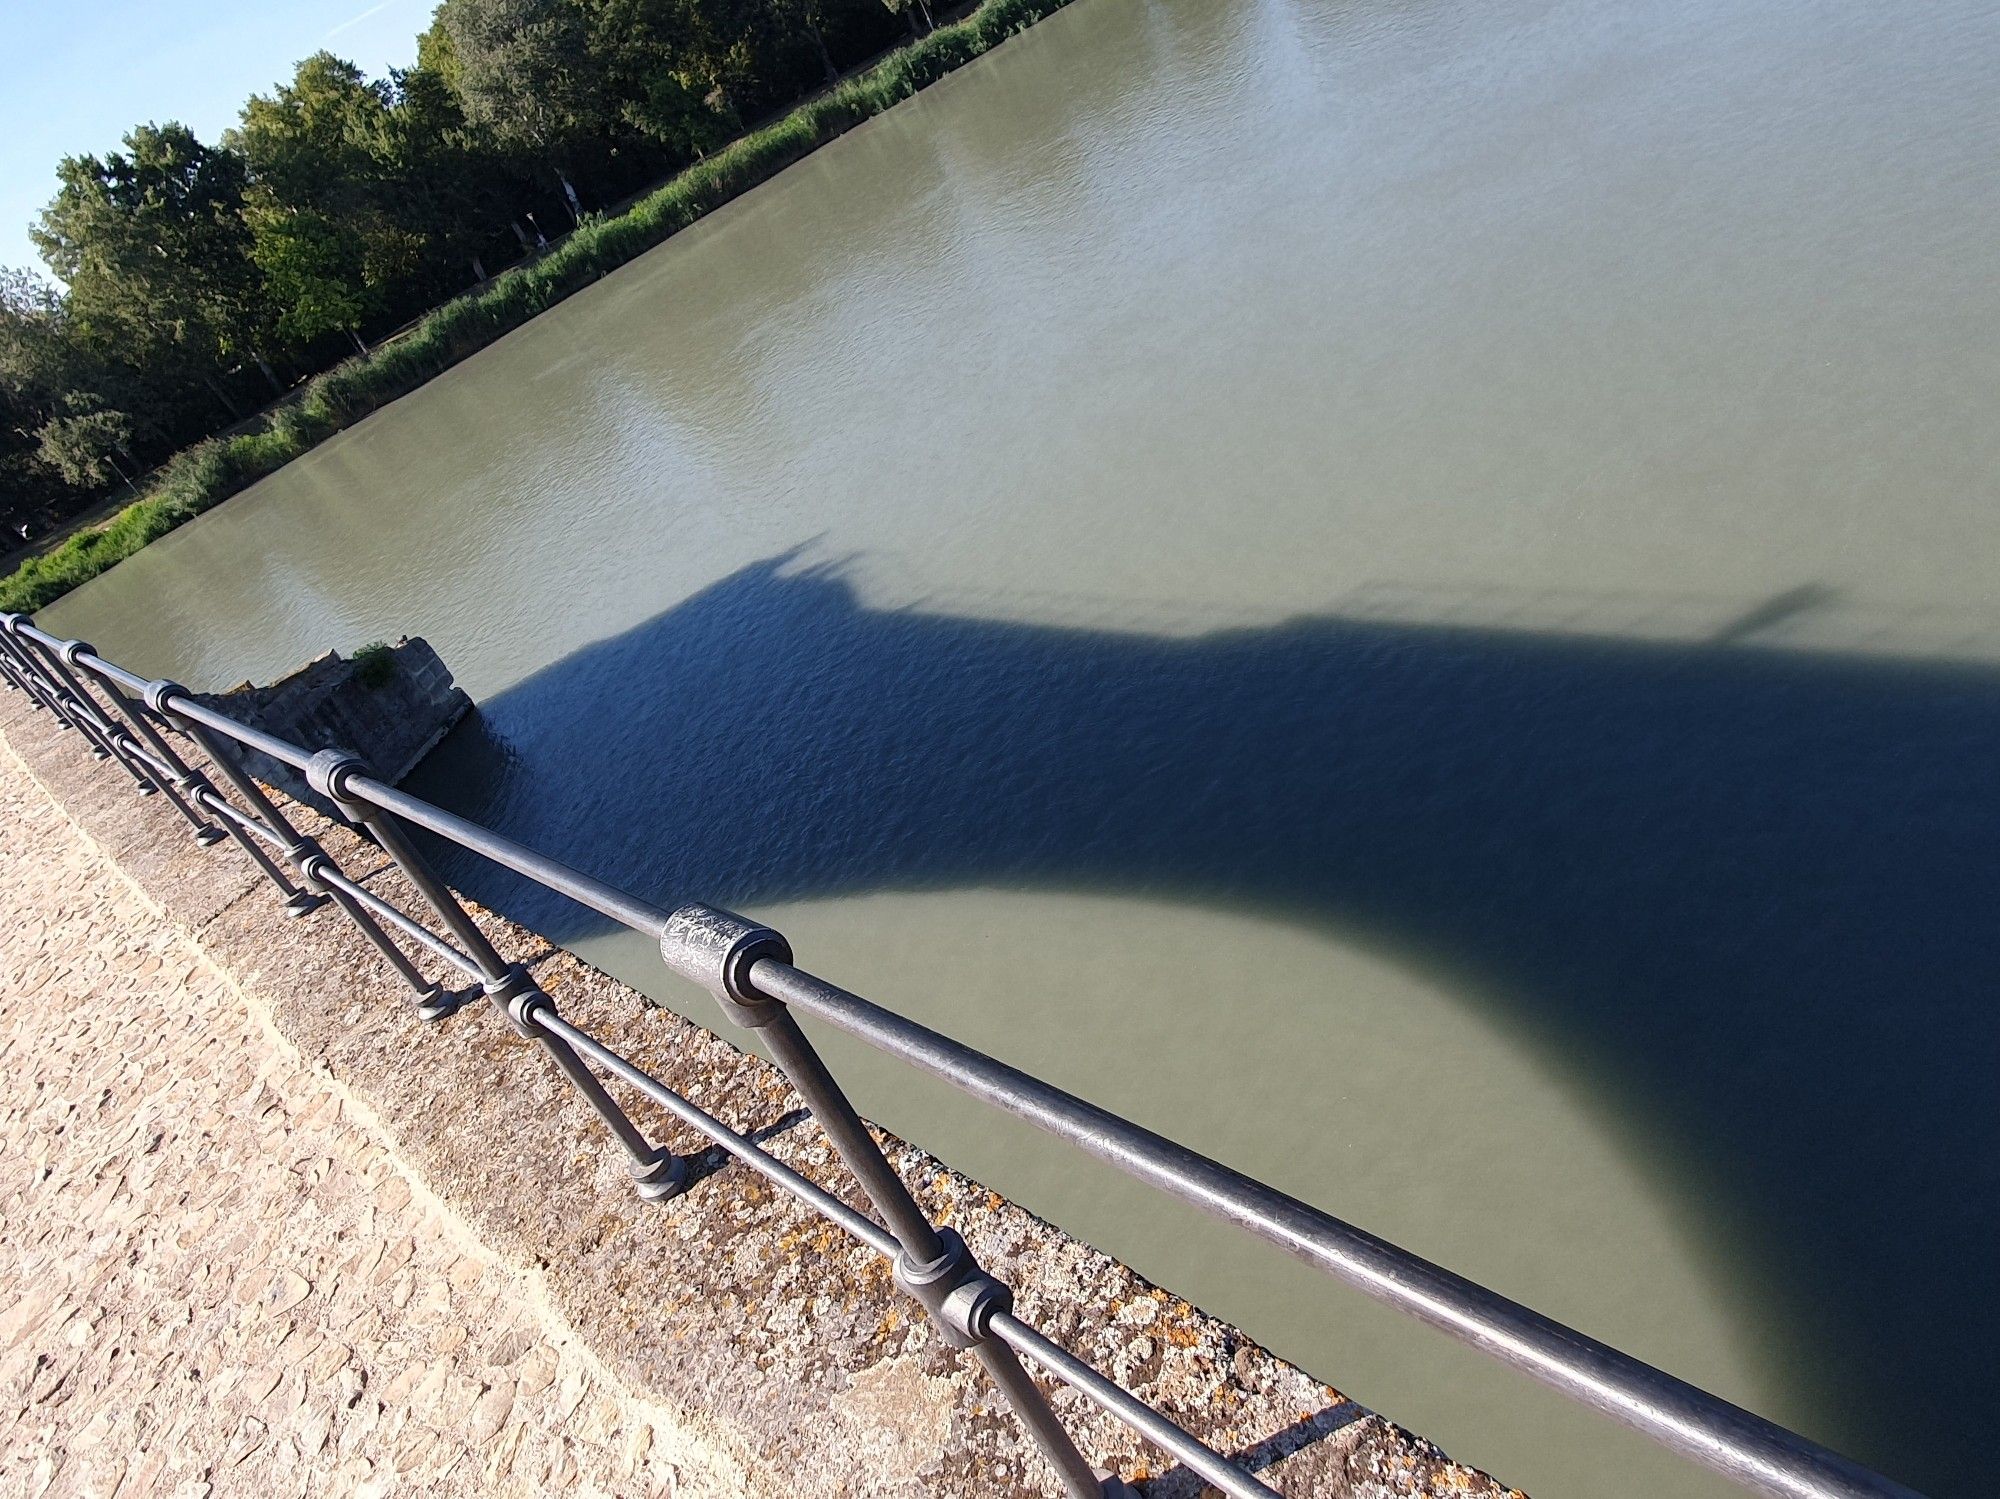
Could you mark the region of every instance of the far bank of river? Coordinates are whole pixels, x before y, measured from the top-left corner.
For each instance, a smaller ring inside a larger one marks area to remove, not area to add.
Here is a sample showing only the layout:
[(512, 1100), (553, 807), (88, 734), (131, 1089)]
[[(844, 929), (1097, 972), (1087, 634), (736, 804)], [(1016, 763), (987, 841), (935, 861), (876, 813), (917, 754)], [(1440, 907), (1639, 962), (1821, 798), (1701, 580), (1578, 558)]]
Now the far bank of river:
[[(813, 157), (46, 612), (50, 626), (202, 687), (283, 672), (323, 647), (424, 633), (481, 705), (417, 789), (661, 900), (702, 897), (773, 920), (815, 968), (1945, 1498), (1980, 1493), (1999, 1324), (2000, 1019), (1987, 996), (2000, 838), (1988, 761), (2000, 729), (1996, 379), (1994, 16), (1967, 0), (1891, 15), (1854, 0), (1640, 6), (1619, 0), (1517, 0), (1475, 13), (1427, 0), (1087, 0)], [(1513, 1377), (886, 1067), (842, 1060), (875, 1116), (1537, 1498), (1732, 1492)], [(654, 958), (480, 871), (458, 879), (676, 1007)]]
[(543, 253), (436, 307), (378, 344), (305, 382), (299, 390), (225, 432), (186, 447), (112, 496), (69, 518), (60, 539), (27, 547), (24, 560), (0, 560), (0, 608), (25, 613), (44, 607), (446, 369), (850, 129), (1023, 30), (1069, 0), (977, 0), (959, 18), (929, 30), (606, 214), (585, 219)]

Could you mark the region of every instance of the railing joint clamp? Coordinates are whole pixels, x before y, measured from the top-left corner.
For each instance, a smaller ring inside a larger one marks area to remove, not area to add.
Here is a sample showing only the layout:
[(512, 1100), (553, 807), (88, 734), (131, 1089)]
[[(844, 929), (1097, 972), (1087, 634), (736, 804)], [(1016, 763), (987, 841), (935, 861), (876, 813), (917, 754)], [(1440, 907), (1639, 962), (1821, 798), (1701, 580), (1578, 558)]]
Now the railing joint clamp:
[(944, 1246), (944, 1252), (930, 1262), (912, 1262), (906, 1252), (897, 1256), (892, 1274), (897, 1287), (918, 1301), (931, 1316), (946, 1344), (960, 1350), (974, 1347), (988, 1340), (991, 1317), (1013, 1308), (1012, 1289), (980, 1268), (960, 1235), (948, 1227), (936, 1230)]
[(757, 989), (749, 979), (755, 962), (770, 959), (789, 964), (794, 956), (787, 940), (775, 930), (728, 911), (692, 903), (675, 910), (665, 922), (660, 941), (662, 956), (668, 967), (711, 991), (732, 1021), (752, 1029), (770, 1024), (783, 1009), (781, 1002)]
[(313, 838), (303, 837), (284, 849), (285, 857), (294, 865), (305, 888), (316, 894), (330, 893), (320, 874), (321, 869), (335, 867), (323, 848)]
[(164, 717), (170, 715), (172, 698), (189, 696), (189, 690), (180, 683), (167, 679), (159, 679), (148, 683), (142, 695), (145, 706), (155, 714)]
[(553, 1000), (537, 986), (524, 967), (515, 963), (499, 979), (486, 981), (482, 987), (487, 997), (524, 1039), (535, 1039), (539, 1034), (531, 1019), (538, 1012), (556, 1013)]
[(350, 820), (360, 822), (368, 815), (369, 807), (353, 795), (348, 788), (353, 776), (373, 774), (369, 765), (358, 756), (344, 750), (329, 748), (314, 754), (308, 762), (304, 773), (311, 788), (328, 799)]

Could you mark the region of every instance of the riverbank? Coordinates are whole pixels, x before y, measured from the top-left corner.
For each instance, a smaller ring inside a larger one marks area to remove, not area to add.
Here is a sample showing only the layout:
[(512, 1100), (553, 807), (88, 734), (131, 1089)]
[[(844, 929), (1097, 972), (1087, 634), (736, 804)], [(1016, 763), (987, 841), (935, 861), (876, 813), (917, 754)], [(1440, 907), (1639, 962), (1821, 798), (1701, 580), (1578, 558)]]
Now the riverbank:
[[(624, 1401), (683, 1475), (730, 1474), (720, 1492), (864, 1496), (964, 1492), (1023, 1499), (1046, 1491), (1042, 1473), (1011, 1422), (996, 1417), (987, 1387), (910, 1315), (879, 1262), (750, 1174), (701, 1155), (694, 1187), (665, 1205), (640, 1203), (595, 1118), (497, 1017), (479, 1005), (433, 1027), (416, 1022), (394, 976), (341, 924), (322, 916), (292, 921), (238, 855), (198, 849), (162, 798), (143, 799), (10, 693), (0, 703), (0, 774), (30, 779), (171, 931), (379, 1137), (379, 1148), (472, 1237), (520, 1302), (540, 1309)], [(1508, 1491), (1253, 1344), (1247, 1338), (909, 1145), (885, 1135), (885, 1149), (933, 1214), (962, 1233), (983, 1262), (1018, 1288), (1021, 1312), (1207, 1441), (1247, 1460), (1280, 1492), (1378, 1499), (1439, 1495), (1499, 1499)], [(704, 1029), (672, 1016), (532, 933), (475, 908), (476, 919), (504, 951), (532, 957), (536, 978), (577, 1024), (615, 1037), (635, 1061), (817, 1181), (838, 1188), (838, 1169), (816, 1132), (800, 1126), (778, 1073)], [(1076, 1396), (1055, 1400), (1085, 1451), (1161, 1499), (1190, 1499), (1200, 1487)], [(468, 1303), (438, 1323), (435, 1380), (420, 1368), (411, 1387), (486, 1400), (513, 1364), (481, 1355), (496, 1333)], [(389, 899), (415, 899), (366, 847), (302, 808), (300, 827)], [(140, 1022), (191, 1009), (172, 995), (151, 994)], [(339, 1411), (330, 1416), (329, 1455), (354, 1452)], [(434, 1278), (412, 1286), (414, 1306), (449, 1295)], [(320, 1191), (317, 1156), (299, 1171), (298, 1192)], [(42, 1211), (33, 1197), (9, 1203), (10, 1223)], [(97, 995), (104, 1024), (117, 1024), (115, 994)], [(112, 976), (123, 956), (109, 950), (91, 971)], [(383, 1260), (408, 1258), (392, 1234)]]
[(399, 337), (309, 380), (301, 397), (272, 411), (266, 430), (204, 440), (159, 466), (143, 495), (102, 526), (79, 532), (0, 580), (0, 609), (32, 613), (454, 365), (853, 128), (966, 64), (1063, 6), (1070, 0), (988, 0), (970, 15), (927, 34), (764, 127), (752, 130), (611, 217), (590, 217), (542, 259), (505, 271), (484, 288), (444, 303)]

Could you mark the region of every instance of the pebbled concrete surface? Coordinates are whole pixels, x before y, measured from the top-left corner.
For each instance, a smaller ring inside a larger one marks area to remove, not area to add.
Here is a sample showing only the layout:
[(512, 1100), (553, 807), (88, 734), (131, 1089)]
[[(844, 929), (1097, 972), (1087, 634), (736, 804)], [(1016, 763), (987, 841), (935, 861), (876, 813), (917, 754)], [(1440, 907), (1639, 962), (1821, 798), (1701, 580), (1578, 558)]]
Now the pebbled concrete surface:
[[(790, 1496), (1034, 1495), (1054, 1492), (1047, 1473), (973, 1367), (937, 1342), (875, 1258), (743, 1169), (705, 1155), (689, 1193), (666, 1204), (641, 1204), (601, 1127), (544, 1059), (483, 1005), (425, 1027), (383, 963), (329, 910), (292, 922), (236, 849), (199, 850), (172, 814), (7, 693), (0, 696), (0, 1050), (8, 1070), (0, 1258), (0, 1489), (29, 1493), (783, 1493)], [(1509, 1492), (902, 1141), (881, 1138), (934, 1215), (958, 1228), (988, 1268), (1015, 1286), (1019, 1313), (1291, 1496), (1499, 1496)], [(836, 1165), (773, 1069), (490, 913), (476, 913), (503, 952), (530, 965), (566, 1016), (851, 1202)], [(1160, 1499), (1205, 1493), (1201, 1485), (1069, 1391), (1054, 1397), (1084, 1451)], [(343, 868), (409, 909), (412, 894), (373, 849), (298, 809)], [(652, 1137), (689, 1152), (699, 1145), (640, 1101), (627, 1101)]]
[(6, 1277), (0, 1322), (0, 1492), (18, 1495), (394, 1494), (732, 1494), (746, 1490), (745, 1475), (717, 1447), (684, 1442), (680, 1422), (613, 1379), (517, 1272), (502, 1264), (384, 1148), (379, 1127), (271, 1029), (260, 1014), (84, 840), (10, 755), (0, 762), (0, 1059), (8, 1082), (0, 1117), (0, 1262)]

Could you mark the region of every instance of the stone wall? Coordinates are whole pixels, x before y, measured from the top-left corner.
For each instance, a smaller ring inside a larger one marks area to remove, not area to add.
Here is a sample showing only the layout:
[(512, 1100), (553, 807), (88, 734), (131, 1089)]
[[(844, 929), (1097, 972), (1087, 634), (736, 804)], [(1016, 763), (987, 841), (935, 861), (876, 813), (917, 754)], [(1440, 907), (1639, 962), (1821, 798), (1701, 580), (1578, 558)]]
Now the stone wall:
[[(365, 649), (350, 660), (331, 650), (279, 681), (263, 687), (246, 682), (221, 693), (195, 694), (196, 700), (247, 724), (310, 749), (337, 747), (363, 757), (388, 784), (400, 783), (473, 705), (433, 648), (422, 637), (403, 637), (391, 645)], [(291, 768), (251, 751), (227, 745), (253, 777), (331, 816), (333, 810)]]

